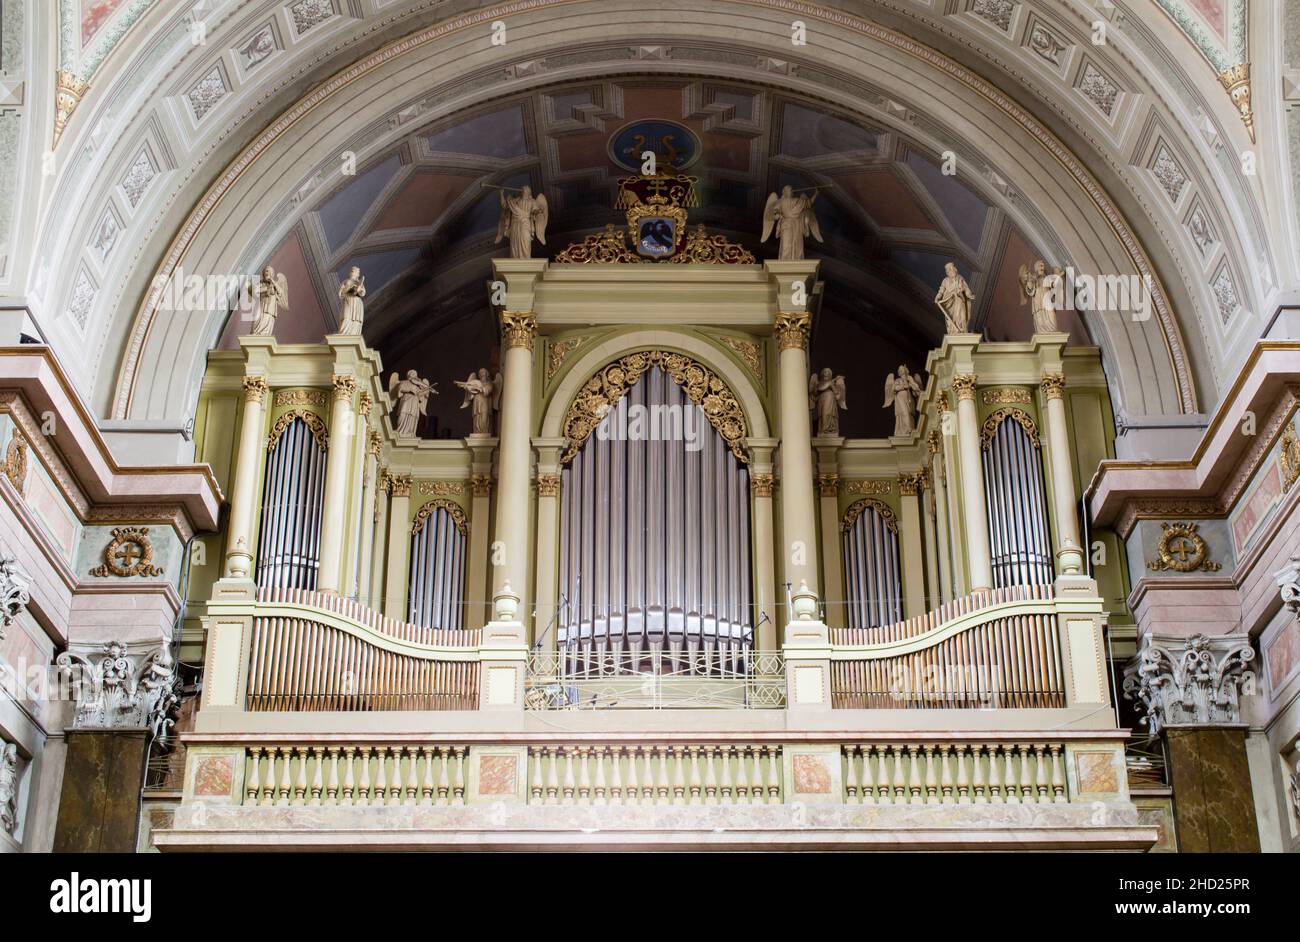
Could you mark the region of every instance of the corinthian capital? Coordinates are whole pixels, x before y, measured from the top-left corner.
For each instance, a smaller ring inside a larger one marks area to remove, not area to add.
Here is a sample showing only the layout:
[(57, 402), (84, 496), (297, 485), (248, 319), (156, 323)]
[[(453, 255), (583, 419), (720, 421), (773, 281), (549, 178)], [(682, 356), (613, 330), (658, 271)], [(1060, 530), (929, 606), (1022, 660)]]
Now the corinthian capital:
[(530, 311), (519, 312), (503, 311), (501, 315), (503, 336), (507, 348), (519, 347), (532, 351), (534, 338), (537, 330), (537, 322), (535, 314)]
[(973, 374), (957, 374), (952, 377), (952, 387), (956, 392), (958, 401), (970, 400), (974, 401), (978, 375)]
[(778, 341), (778, 350), (795, 349), (802, 349), (806, 350), (811, 322), (811, 315), (806, 312), (795, 312), (777, 314), (774, 326), (774, 331)]
[(1241, 723), (1240, 693), (1254, 678), (1248, 667), (1255, 655), (1246, 635), (1207, 636), (1199, 633), (1184, 639), (1145, 637), (1136, 659), (1125, 670), (1124, 693), (1129, 699), (1139, 701), (1147, 714), (1144, 721), (1153, 735), (1165, 727), (1175, 725), (1209, 726)]
[(5, 638), (7, 629), (11, 626), (19, 614), (30, 602), (30, 593), (31, 577), (21, 568), (15, 559), (4, 552), (0, 552), (0, 641)]
[(261, 404), (267, 391), (267, 383), (265, 377), (261, 376), (246, 376), (243, 380), (243, 385), (246, 402)]
[(56, 659), (58, 666), (71, 675), (76, 706), (73, 726), (80, 728), (150, 729), (157, 740), (164, 741), (174, 721), (172, 714), (179, 701), (179, 680), (168, 644), (130, 645), (121, 641), (112, 641), (102, 645), (69, 650)]
[(1300, 619), (1300, 552), (1291, 557), (1286, 567), (1274, 575), (1276, 579), (1284, 606), (1296, 617)]

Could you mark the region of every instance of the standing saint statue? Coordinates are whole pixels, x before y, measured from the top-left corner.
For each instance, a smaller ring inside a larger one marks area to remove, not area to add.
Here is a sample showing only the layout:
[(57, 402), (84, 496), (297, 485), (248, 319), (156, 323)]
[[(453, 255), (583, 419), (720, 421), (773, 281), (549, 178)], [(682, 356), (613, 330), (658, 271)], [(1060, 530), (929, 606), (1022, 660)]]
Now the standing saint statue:
[(251, 332), (256, 336), (272, 336), (280, 307), (289, 310), (287, 277), (282, 273), (276, 273), (272, 267), (268, 266), (263, 269), (259, 279), (248, 286), (248, 292), (256, 310)]
[(486, 368), (480, 368), (476, 373), (471, 373), (466, 381), (456, 381), (455, 385), (466, 392), (461, 408), (471, 407), (472, 427), (472, 435), (490, 435), (492, 431), (492, 412), (499, 410), (501, 390), (503, 384), (501, 372), (492, 377)]
[(1019, 279), (1021, 291), (1021, 304), (1029, 303), (1031, 307), (1034, 334), (1058, 332), (1055, 302), (1064, 282), (1064, 271), (1059, 267), (1053, 267), (1049, 273), (1045, 262), (1039, 258), (1034, 264), (1032, 273), (1026, 266), (1020, 266)]
[(813, 189), (810, 196), (796, 195), (790, 185), (783, 187), (780, 197), (774, 192), (769, 195), (763, 214), (763, 229), (761, 241), (766, 242), (775, 228), (779, 244), (779, 260), (801, 260), (805, 258), (804, 239), (810, 234), (819, 242), (823, 241), (812, 205), (818, 193)]
[(530, 187), (525, 185), (514, 195), (504, 188), (500, 193), (501, 214), (495, 241), (498, 245), (504, 237), (509, 240), (511, 258), (522, 259), (532, 258), (532, 242), (535, 237), (542, 245), (546, 245), (545, 232), (549, 216), (549, 208), (545, 195), (540, 193), (534, 198)]
[(900, 365), (896, 374), (891, 374), (886, 378), (884, 407), (894, 406), (895, 422), (894, 436), (909, 436), (915, 432), (916, 403), (922, 389), (917, 377), (912, 374), (905, 365)]
[(339, 287), (338, 295), (342, 303), (339, 316), (339, 334), (353, 336), (361, 336), (364, 318), (364, 304), (363, 300), (366, 295), (365, 280), (358, 267), (352, 267), (348, 276)]
[(845, 378), (843, 375), (834, 375), (830, 368), (822, 368), (819, 374), (811, 374), (809, 380), (809, 407), (814, 413), (816, 420), (816, 432), (817, 436), (835, 437), (839, 436), (839, 410), (847, 410)]
[(951, 334), (967, 333), (969, 328), (971, 305), (975, 297), (968, 284), (954, 263), (950, 262), (945, 265), (946, 276), (942, 282), (935, 299), (936, 303), (944, 313), (946, 333)]
[(416, 437), (419, 418), (427, 414), (427, 402), (430, 395), (438, 395), (437, 385), (420, 378), (415, 370), (408, 370), (405, 379), (399, 380), (397, 372), (391, 373), (388, 387), (390, 395), (396, 395), (398, 416), (395, 429), (397, 437), (402, 438)]

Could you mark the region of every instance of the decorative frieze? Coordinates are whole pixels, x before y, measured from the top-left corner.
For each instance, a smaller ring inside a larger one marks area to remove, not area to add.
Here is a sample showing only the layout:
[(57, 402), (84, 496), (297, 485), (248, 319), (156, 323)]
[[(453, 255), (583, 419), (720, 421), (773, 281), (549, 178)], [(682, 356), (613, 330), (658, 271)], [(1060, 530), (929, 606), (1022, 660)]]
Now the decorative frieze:
[(1221, 564), (1211, 561), (1208, 544), (1198, 532), (1198, 524), (1190, 522), (1162, 523), (1162, 534), (1157, 547), (1157, 558), (1147, 562), (1147, 569), (1156, 572), (1170, 571), (1188, 573), (1196, 571), (1216, 572), (1222, 569)]
[(1022, 387), (998, 387), (981, 390), (981, 400), (985, 405), (1006, 404), (1028, 404), (1031, 398), (1028, 390)]
[(120, 527), (112, 530), (112, 538), (103, 551), (103, 564), (89, 570), (89, 576), (101, 578), (115, 577), (126, 578), (138, 576), (151, 578), (164, 575), (162, 568), (153, 564), (153, 549), (148, 527)]
[(1147, 634), (1136, 659), (1125, 671), (1124, 691), (1127, 698), (1140, 702), (1146, 713), (1144, 721), (1152, 735), (1169, 725), (1214, 725), (1237, 724), (1241, 722), (1240, 697), (1243, 688), (1254, 680), (1248, 668), (1255, 655), (1246, 635), (1227, 635), (1211, 638), (1199, 633), (1184, 639), (1160, 639)]
[(135, 647), (121, 641), (112, 641), (99, 647), (70, 650), (58, 656), (56, 664), (72, 676), (75, 703), (74, 726), (80, 728), (150, 729), (157, 741), (164, 742), (174, 722), (172, 714), (179, 701), (179, 680), (168, 644)]
[(7, 629), (13, 624), (19, 614), (30, 602), (31, 576), (27, 574), (13, 557), (4, 552), (0, 552), (0, 641), (5, 638)]
[(887, 480), (851, 480), (842, 482), (842, 491), (847, 495), (886, 495), (892, 493), (893, 485), (891, 481)]
[(421, 481), (418, 486), (419, 493), (424, 496), (433, 495), (440, 496), (459, 495), (464, 492), (464, 483), (460, 481), (436, 480), (434, 481)]
[(774, 332), (778, 342), (778, 350), (795, 349), (806, 350), (811, 323), (811, 315), (807, 312), (794, 312), (777, 314), (774, 326)]
[[(273, 401), (274, 407), (291, 406), (317, 406), (323, 408), (328, 404), (328, 395), (324, 389), (284, 389), (276, 392)], [(245, 382), (247, 388), (248, 378)]]
[(532, 311), (522, 312), (503, 311), (501, 315), (503, 338), (506, 348), (523, 348), (532, 351), (534, 339), (537, 329), (536, 315)]

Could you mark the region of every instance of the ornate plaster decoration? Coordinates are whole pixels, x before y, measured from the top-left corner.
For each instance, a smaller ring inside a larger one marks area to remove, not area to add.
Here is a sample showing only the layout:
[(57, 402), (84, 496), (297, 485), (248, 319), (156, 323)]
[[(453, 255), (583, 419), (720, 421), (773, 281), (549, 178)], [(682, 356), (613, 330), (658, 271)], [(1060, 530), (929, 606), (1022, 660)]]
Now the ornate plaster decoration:
[(550, 344), (547, 369), (547, 379), (548, 383), (558, 373), (569, 354), (570, 354), (588, 338), (582, 337), (574, 337), (555, 341)]
[(1275, 574), (1275, 578), (1279, 588), (1282, 601), (1285, 607), (1296, 617), (1300, 619), (1300, 551), (1291, 557), (1286, 567)]
[(859, 516), (868, 509), (874, 509), (879, 513), (885, 524), (893, 533), (898, 534), (898, 525), (895, 513), (888, 505), (879, 500), (872, 498), (862, 498), (851, 505), (845, 512), (841, 522), (841, 532), (848, 532)]
[(1198, 205), (1194, 208), (1187, 221), (1187, 228), (1198, 248), (1204, 254), (1218, 242), (1213, 228), (1202, 207)]
[(24, 491), (27, 469), (27, 458), (28, 446), (22, 435), (15, 426), (5, 452), (4, 462), (0, 465), (0, 470), (8, 479), (20, 496), (24, 496)]
[(30, 593), (31, 577), (22, 568), (13, 557), (0, 550), (0, 641), (5, 638), (7, 629), (12, 626), (18, 615), (30, 603)]
[(1298, 758), (1294, 770), (1289, 777), (1289, 796), (1292, 803), (1293, 812), (1299, 820), (1300, 818), (1300, 758)]
[(1032, 400), (1029, 391), (1021, 387), (1006, 387), (1002, 388), (989, 388), (981, 391), (981, 400), (985, 405), (1002, 404), (1028, 404)]
[(1054, 65), (1060, 65), (1060, 55), (1067, 47), (1066, 43), (1058, 36), (1040, 22), (1036, 21), (1030, 30), (1027, 43), (1030, 49), (1046, 61)]
[(688, 398), (699, 407), (733, 452), (743, 462), (749, 461), (745, 441), (748, 431), (743, 410), (735, 396), (722, 379), (705, 366), (682, 354), (659, 351), (645, 351), (625, 356), (603, 368), (580, 389), (563, 423), (568, 444), (561, 461), (565, 463), (572, 459), (608, 413), (653, 365), (658, 365), (681, 387)]
[(842, 482), (842, 491), (847, 495), (859, 494), (864, 495), (885, 495), (893, 492), (893, 483), (889, 480), (850, 480)]
[(754, 497), (769, 498), (773, 497), (774, 487), (774, 475), (767, 473), (757, 473), (750, 476), (750, 480), (751, 490)]
[(1300, 439), (1293, 424), (1287, 424), (1280, 441), (1278, 458), (1282, 476), (1283, 490), (1287, 492), (1300, 476)]
[(1222, 323), (1226, 325), (1241, 306), (1235, 282), (1226, 261), (1219, 270), (1211, 286), (1215, 297)]
[(300, 36), (336, 14), (331, 0), (299, 0), (290, 7), (290, 12), (296, 32)]
[(1250, 63), (1242, 62), (1219, 73), (1220, 81), (1228, 92), (1241, 117), (1252, 143), (1256, 140), (1251, 100)]
[(1157, 181), (1172, 203), (1177, 204), (1182, 193), (1188, 183), (1187, 174), (1167, 146), (1161, 144), (1151, 165), (1150, 169)]
[(420, 507), (415, 516), (411, 531), (412, 536), (419, 534), (428, 520), (437, 509), (445, 510), (451, 517), (460, 534), (465, 535), (468, 529), (467, 520), (464, 510), (459, 505), (452, 501), (444, 498), (436, 498)]
[(378, 432), (371, 432), (369, 437), (368, 448), (368, 452), (377, 458), (381, 455), (382, 439)]
[(1004, 31), (1009, 30), (1015, 5), (1011, 0), (974, 0), (971, 6), (971, 12)]
[(282, 414), (275, 422), (268, 436), (267, 452), (274, 451), (282, 435), (295, 419), (302, 419), (315, 439), (319, 448), (323, 451), (327, 451), (329, 446), (329, 435), (323, 419), (314, 412), (304, 409), (295, 409)]
[(422, 495), (435, 495), (439, 496), (458, 495), (464, 493), (464, 485), (462, 481), (434, 480), (436, 481), (420, 481), (417, 491)]
[(52, 146), (56, 147), (74, 111), (89, 89), (89, 84), (70, 71), (59, 70), (56, 74), (56, 112), (54, 124)]
[(554, 474), (539, 474), (537, 480), (537, 491), (539, 497), (557, 497), (559, 493), (561, 481), (560, 475)]
[(811, 315), (807, 312), (778, 313), (774, 325), (774, 332), (777, 338), (779, 350), (794, 349), (801, 349), (806, 350), (811, 323)]
[(981, 444), (984, 449), (989, 448), (1000, 425), (1008, 419), (1013, 420), (1022, 426), (1028, 435), (1034, 448), (1038, 450), (1041, 446), (1038, 430), (1034, 421), (1025, 411), (1016, 408), (1006, 407), (993, 412), (986, 418), (981, 431)]
[(1198, 571), (1216, 572), (1221, 570), (1221, 564), (1211, 561), (1208, 545), (1198, 532), (1198, 523), (1162, 523), (1162, 535), (1157, 548), (1158, 558), (1147, 562), (1147, 569), (1155, 572), (1172, 571), (1183, 573)]
[(1123, 688), (1127, 698), (1141, 702), (1147, 715), (1143, 720), (1152, 736), (1170, 725), (1220, 725), (1241, 723), (1239, 696), (1243, 687), (1254, 678), (1248, 667), (1255, 655), (1246, 635), (1228, 635), (1211, 638), (1199, 633), (1184, 639), (1157, 639), (1151, 635), (1145, 636), (1137, 658), (1127, 669)]
[(242, 44), (236, 49), (242, 59), (242, 63), (245, 69), (249, 69), (263, 61), (277, 51), (278, 47), (273, 26), (269, 21), (261, 27)]
[(124, 578), (138, 576), (151, 578), (163, 575), (163, 570), (153, 564), (153, 549), (148, 527), (120, 527), (112, 530), (112, 538), (103, 551), (103, 564), (89, 569), (89, 575), (100, 578), (113, 576)]
[(97, 288), (93, 280), (83, 266), (79, 271), (74, 285), (67, 312), (82, 330), (85, 329), (90, 310), (97, 292)]
[(18, 821), (17, 806), (18, 782), (18, 756), (16, 744), (0, 739), (0, 830), (7, 834), (12, 835), (16, 833)]
[(761, 380), (763, 376), (762, 347), (756, 342), (744, 340), (727, 335), (722, 335), (718, 338), (743, 361), (752, 373)]
[(150, 185), (157, 176), (158, 171), (146, 148), (142, 149), (138, 154), (120, 184), (127, 197), (129, 204), (133, 209), (137, 207)]
[(534, 339), (537, 329), (536, 315), (532, 311), (522, 312), (503, 311), (501, 315), (503, 337), (508, 348), (522, 347), (532, 352)]
[(1116, 84), (1091, 62), (1086, 62), (1082, 71), (1078, 86), (1078, 91), (1108, 117), (1112, 117), (1120, 91)]
[(928, 449), (931, 455), (937, 455), (940, 450), (940, 437), (938, 431), (932, 430), (927, 434), (926, 440)]
[(186, 93), (186, 97), (190, 104), (195, 120), (200, 121), (228, 94), (229, 90), (220, 68), (215, 67)]
[(165, 742), (174, 721), (172, 714), (179, 701), (179, 681), (168, 644), (136, 649), (122, 641), (111, 641), (101, 647), (67, 651), (55, 659), (59, 667), (73, 676), (75, 707), (74, 724), (75, 728), (104, 728), (149, 729), (158, 741)]
[(325, 390), (317, 389), (289, 389), (276, 391), (273, 402), (275, 407), (288, 406), (307, 406), (311, 405), (323, 408), (328, 404), (328, 395)]

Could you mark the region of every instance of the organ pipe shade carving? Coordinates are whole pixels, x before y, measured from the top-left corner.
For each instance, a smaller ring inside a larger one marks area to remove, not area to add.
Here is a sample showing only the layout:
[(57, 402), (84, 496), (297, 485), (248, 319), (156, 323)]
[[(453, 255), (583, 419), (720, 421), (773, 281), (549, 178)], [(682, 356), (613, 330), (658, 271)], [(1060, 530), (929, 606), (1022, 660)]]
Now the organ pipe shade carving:
[[(1037, 436), (1030, 418), (1021, 413), (1006, 415), (995, 424), (986, 441), (983, 466), (995, 588), (1051, 583), (1054, 576), (1042, 465)], [(998, 412), (1019, 413), (1018, 409)]]
[(1040, 440), (1036, 425), (1031, 417), (1022, 410), (1014, 408), (1001, 408), (990, 414), (985, 420), (981, 433), (981, 443), (983, 448), (988, 449), (996, 433), (1003, 423), (1009, 419), (1019, 424), (1024, 430), (1034, 449), (1040, 448)]
[(463, 592), (467, 554), (466, 537), (467, 529), (463, 510), (453, 502), (443, 499), (435, 499), (421, 507), (416, 516), (412, 532), (408, 621), (417, 625), (442, 629), (459, 629), (463, 627)]
[(314, 437), (321, 451), (328, 450), (328, 432), (322, 418), (311, 410), (297, 409), (285, 413), (278, 418), (272, 428), (268, 438), (268, 451), (274, 452), (285, 431), (296, 421), (304, 423)]
[(721, 436), (738, 460), (748, 462), (745, 440), (748, 434), (745, 416), (739, 402), (724, 381), (703, 365), (682, 354), (659, 351), (645, 351), (628, 355), (604, 367), (581, 388), (565, 418), (564, 431), (568, 445), (561, 461), (566, 463), (572, 460), (615, 403), (621, 400), (653, 366), (659, 369), (680, 386), (689, 400), (702, 409), (708, 420)]
[(848, 627), (852, 629), (883, 626), (901, 620), (901, 573), (897, 522), (893, 510), (881, 501), (866, 498), (853, 503), (845, 513), (841, 525), (842, 553), (844, 562)]
[[(636, 652), (658, 643), (668, 648), (725, 645), (746, 648), (752, 640), (749, 496), (748, 470), (722, 435), (695, 413), (687, 392), (669, 370), (647, 361), (641, 382), (622, 384), (627, 393), (612, 406), (610, 427), (586, 438), (562, 474), (561, 499), (560, 590), (564, 597), (558, 625), (558, 641), (570, 651), (590, 651), (593, 645)], [(687, 434), (621, 436), (621, 429), (632, 429), (633, 415), (652, 413), (658, 406), (664, 415), (682, 415)]]
[(257, 582), (259, 586), (314, 589), (316, 584), (326, 465), (326, 447), (316, 429), (301, 415), (286, 414), (277, 424), (278, 431), (273, 433), (264, 481), (257, 559)]

